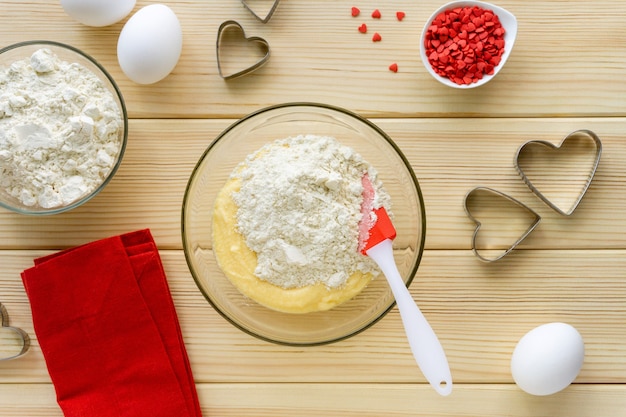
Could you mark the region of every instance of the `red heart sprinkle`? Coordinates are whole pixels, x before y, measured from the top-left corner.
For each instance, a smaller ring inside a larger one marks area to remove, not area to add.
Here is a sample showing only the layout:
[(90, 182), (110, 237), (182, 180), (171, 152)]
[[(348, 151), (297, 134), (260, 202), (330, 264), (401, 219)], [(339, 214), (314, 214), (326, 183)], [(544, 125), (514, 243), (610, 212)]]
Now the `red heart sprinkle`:
[(398, 11), (397, 13), (396, 11), (396, 16), (398, 21), (402, 21), (406, 15), (404, 12), (400, 11)]
[(376, 19), (380, 19), (381, 17), (381, 12), (377, 9), (375, 9), (372, 13), (371, 17)]
[(362, 33), (366, 33), (367, 32), (367, 28), (366, 24), (362, 24), (358, 27), (358, 31)]
[(373, 38), (372, 36), (372, 41), (374, 42), (378, 42), (382, 40), (382, 38), (380, 34), (378, 33), (374, 33)]
[(482, 79), (484, 75), (490, 75), (494, 74), (496, 66), (500, 64), (506, 45), (504, 38), (505, 31), (497, 15), (490, 11), (476, 6), (472, 7), (466, 6), (446, 10), (437, 16), (428, 27), (424, 43), (426, 54), (434, 71), (443, 77), (446, 77), (458, 84), (470, 84)]
[(389, 66), (389, 70), (395, 73), (397, 73), (398, 69), (398, 67), (397, 63), (394, 63)]
[(351, 15), (354, 17), (355, 17), (359, 16), (360, 12), (360, 9), (356, 7), (352, 7), (351, 11)]

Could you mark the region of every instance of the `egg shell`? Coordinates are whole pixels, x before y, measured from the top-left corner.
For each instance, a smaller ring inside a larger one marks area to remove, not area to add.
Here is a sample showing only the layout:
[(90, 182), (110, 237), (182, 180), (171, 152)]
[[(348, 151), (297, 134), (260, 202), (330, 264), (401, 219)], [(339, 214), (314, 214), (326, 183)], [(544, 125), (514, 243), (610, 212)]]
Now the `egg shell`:
[(139, 84), (150, 84), (158, 82), (170, 74), (177, 64), (182, 50), (182, 28), (176, 15), (168, 6), (161, 4), (153, 4), (144, 7), (137, 11), (125, 24), (118, 39), (117, 52), (119, 65), (127, 77)]
[(521, 389), (530, 394), (540, 396), (551, 395), (564, 389), (574, 381), (583, 365), (584, 355), (584, 343), (581, 335), (575, 328), (568, 324), (556, 322), (542, 325), (530, 331), (520, 339), (512, 355), (511, 364), (511, 372), (516, 383)]
[(111, 25), (118, 22), (127, 16), (133, 9), (136, 3), (136, 0), (61, 0), (61, 5), (66, 13), (71, 17), (84, 25), (96, 27), (101, 27)]

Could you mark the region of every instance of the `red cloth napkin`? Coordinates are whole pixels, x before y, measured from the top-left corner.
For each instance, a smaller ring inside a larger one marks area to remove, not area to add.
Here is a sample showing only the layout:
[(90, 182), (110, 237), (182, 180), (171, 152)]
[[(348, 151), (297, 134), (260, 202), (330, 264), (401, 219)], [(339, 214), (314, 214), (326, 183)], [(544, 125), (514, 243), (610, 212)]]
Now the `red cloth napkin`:
[(192, 374), (177, 317), (158, 251), (149, 230), (142, 230), (101, 240), (35, 260), (35, 266), (22, 272), (22, 278), (31, 306), (34, 328), (56, 391), (58, 402), (66, 417), (200, 417), (201, 413)]

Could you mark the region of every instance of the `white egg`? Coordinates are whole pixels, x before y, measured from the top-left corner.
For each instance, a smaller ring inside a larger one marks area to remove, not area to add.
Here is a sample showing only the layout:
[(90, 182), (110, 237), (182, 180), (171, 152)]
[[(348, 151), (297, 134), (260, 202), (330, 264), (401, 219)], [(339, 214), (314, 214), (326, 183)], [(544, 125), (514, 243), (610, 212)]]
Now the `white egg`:
[(117, 50), (118, 62), (123, 72), (133, 81), (140, 84), (150, 84), (158, 82), (170, 74), (177, 64), (182, 50), (182, 31), (180, 23), (176, 15), (168, 6), (161, 4), (153, 4), (142, 8), (133, 15), (123, 27), (118, 40)]
[(134, 7), (136, 2), (135, 0), (61, 0), (61, 4), (65, 12), (71, 17), (83, 24), (90, 26), (98, 27), (107, 26), (118, 22), (128, 15)]
[(523, 390), (530, 394), (541, 396), (553, 394), (562, 390), (571, 384), (577, 376), (583, 364), (584, 354), (584, 344), (581, 335), (575, 328), (568, 324), (556, 322), (542, 325), (530, 331), (520, 339), (512, 355), (511, 364), (511, 371), (516, 384)]

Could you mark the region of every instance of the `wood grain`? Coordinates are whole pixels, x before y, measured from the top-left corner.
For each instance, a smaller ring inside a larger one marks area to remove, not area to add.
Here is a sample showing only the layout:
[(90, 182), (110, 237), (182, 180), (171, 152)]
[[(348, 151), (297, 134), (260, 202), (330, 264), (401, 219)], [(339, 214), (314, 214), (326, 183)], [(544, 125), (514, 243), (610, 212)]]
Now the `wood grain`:
[[(587, 1), (541, 1), (531, 7), (524, 1), (505, 1), (497, 3), (516, 15), (519, 22), (519, 35), (509, 60), (494, 82), (478, 89), (460, 92), (439, 84), (426, 72), (419, 57), (419, 36), (428, 16), (442, 4), (434, 0), (415, 2), (404, 0), (385, 5), (370, 0), (361, 2), (362, 16), (353, 19), (350, 14), (351, 2), (330, 0), (291, 0), (281, 4), (270, 22), (263, 26), (237, 2), (173, 1), (167, 3), (180, 18), (184, 36), (183, 53), (173, 75), (153, 86), (136, 86), (122, 74), (116, 59), (117, 39), (124, 21), (106, 28), (87, 28), (65, 15), (56, 1), (3, 0), (0, 24), (3, 29), (2, 45), (29, 39), (53, 39), (73, 44), (101, 61), (119, 83), (133, 118), (212, 117), (241, 116), (269, 104), (294, 101), (315, 101), (342, 106), (371, 117), (478, 116), (520, 117), (571, 116), (622, 116), (626, 109), (626, 85), (620, 82), (626, 63), (626, 56), (619, 52), (626, 41), (623, 25), (626, 15), (626, 3), (611, 1), (596, 1), (591, 8)], [(271, 44), (272, 56), (267, 65), (250, 76), (226, 83), (218, 76), (215, 49), (218, 25), (229, 19), (240, 21), (249, 36), (262, 36)], [(385, 37), (379, 44), (371, 42), (370, 36), (359, 33), (356, 27), (363, 22), (369, 23), (371, 32), (378, 31)], [(384, 17), (376, 22), (368, 16), (377, 6)], [(402, 23), (395, 20), (396, 8), (407, 13)], [(388, 67), (393, 61), (399, 64), (399, 73), (389, 72)], [(138, 0), (135, 10), (150, 3)]]
[[(428, 250), (410, 290), (444, 345), (452, 368), (455, 383), (512, 383), (509, 368), (510, 357), (517, 342), (526, 332), (540, 324), (555, 321), (565, 321), (575, 326), (585, 338), (586, 361), (578, 380), (583, 383), (626, 383), (626, 285), (623, 279), (626, 260), (623, 250), (522, 250), (495, 264), (480, 263), (469, 250)], [(276, 346), (249, 336), (236, 329), (212, 309), (200, 293), (190, 275), (181, 250), (161, 252), (197, 382), (328, 382), (384, 382), (388, 383), (425, 382), (413, 361), (396, 309), (374, 326), (358, 336), (336, 344), (307, 348)], [(4, 304), (10, 312), (13, 324), (33, 334), (28, 303), (18, 273), (32, 264), (32, 259), (48, 252), (16, 251), (1, 251), (0, 260), (4, 267), (0, 274)], [(48, 378), (36, 340), (27, 358), (0, 364), (0, 382), (14, 382), (26, 379), (30, 382), (46, 382)]]
[[(150, 228), (160, 249), (205, 415), (226, 417), (305, 416), (529, 416), (620, 416), (626, 408), (626, 98), (626, 83), (621, 82), (626, 68), (626, 1), (502, 1), (497, 4), (516, 14), (520, 26), (517, 40), (507, 65), (489, 85), (464, 92), (444, 87), (429, 76), (419, 58), (419, 36), (426, 19), (442, 2), (401, 0), (390, 4), (378, 1), (283, 0), (269, 24), (260, 23), (237, 1), (174, 0), (167, 2), (182, 22), (184, 41), (182, 57), (172, 74), (160, 83), (144, 86), (134, 84), (122, 73), (116, 58), (117, 38), (126, 20), (105, 28), (87, 28), (69, 18), (57, 1), (0, 0), (0, 47), (30, 39), (50, 39), (74, 45), (96, 58), (110, 71), (124, 95), (130, 117), (128, 147), (120, 170), (101, 195), (69, 213), (45, 217), (23, 216), (0, 209), (0, 301), (8, 308), (12, 325), (24, 328), (34, 338), (31, 350), (19, 360), (0, 362), (0, 417), (61, 416), (37, 340), (20, 275), (38, 256), (132, 230)], [(429, 387), (413, 361), (396, 308), (367, 331), (341, 342), (307, 349), (274, 345), (240, 332), (212, 308), (195, 285), (185, 261), (181, 241), (181, 207), (187, 181), (204, 150), (228, 126), (242, 116), (270, 105), (298, 101), (320, 102), (343, 107), (368, 118), (384, 130), (402, 150), (420, 182), (427, 214), (426, 249), (410, 291), (440, 338), (449, 359), (456, 388), (450, 398), (441, 398)], [(577, 129), (591, 129), (602, 139), (603, 153), (593, 182), (573, 216), (560, 216), (532, 194), (515, 170), (513, 157), (521, 144), (536, 139), (557, 143)], [(516, 342), (531, 328), (554, 320), (573, 324), (585, 339), (586, 359), (575, 384), (558, 394), (546, 397), (529, 396), (514, 386), (508, 365)], [(525, 203), (543, 217), (539, 226), (514, 252), (496, 263), (481, 263), (471, 252), (470, 239), (474, 226), (462, 208), (465, 194), (476, 186), (493, 187)], [(248, 34), (268, 40), (273, 53), (268, 64), (247, 77), (225, 82), (217, 72), (215, 46), (218, 26), (229, 18), (240, 22)], [(356, 30), (361, 23), (367, 23), (371, 34), (363, 35)], [(384, 18), (374, 21), (369, 14), (378, 7)], [(407, 13), (402, 23), (394, 19), (397, 9)], [(381, 43), (370, 42), (374, 30), (383, 36)], [(361, 17), (351, 17), (351, 6), (361, 7)], [(398, 64), (398, 73), (387, 70), (392, 61)], [(151, 2), (139, 0), (134, 11)]]
[[(570, 247), (581, 248), (626, 248), (626, 217), (620, 208), (626, 194), (626, 143), (623, 137), (626, 118), (566, 118), (520, 119), (500, 118), (478, 119), (470, 118), (430, 119), (371, 119), (397, 143), (415, 172), (423, 192), (427, 218), (427, 249), (468, 249), (473, 225), (464, 212), (463, 201), (465, 194), (475, 186), (488, 186), (509, 194), (533, 208), (544, 218), (542, 223), (522, 247), (552, 248)], [(101, 194), (83, 206), (69, 213), (40, 218), (18, 215), (4, 210), (0, 212), (0, 225), (3, 235), (0, 248), (60, 249), (87, 242), (95, 237), (104, 237), (134, 229), (151, 227), (160, 247), (168, 249), (182, 249), (180, 234), (181, 208), (186, 185), (195, 165), (211, 142), (235, 120), (229, 119), (205, 120), (170, 119), (150, 120), (131, 120), (128, 145), (121, 167), (111, 182)], [(603, 142), (604, 151), (598, 170), (589, 190), (573, 216), (565, 217), (556, 213), (532, 194), (515, 170), (513, 161), (517, 148), (528, 140), (539, 139), (558, 144), (569, 132), (582, 128), (594, 130)]]
[[(208, 416), (229, 417), (290, 417), (294, 415), (305, 417), (314, 417), (325, 415), (353, 417), (390, 415), (402, 417), (429, 417), (440, 414), (444, 407), (447, 414), (461, 417), (470, 416), (498, 417), (502, 416), (519, 417), (527, 416), (544, 417), (564, 416), (573, 417), (586, 417), (592, 415), (618, 416), (623, 412), (626, 402), (623, 390), (613, 385), (599, 385), (595, 386), (575, 385), (566, 391), (551, 397), (520, 396), (514, 385), (459, 385), (449, 398), (436, 397), (427, 386), (408, 384), (203, 384), (198, 384), (198, 392), (203, 413)], [(49, 385), (28, 384), (18, 387), (12, 386), (0, 392), (0, 415), (19, 417), (59, 417), (63, 416), (55, 402), (54, 392)]]

